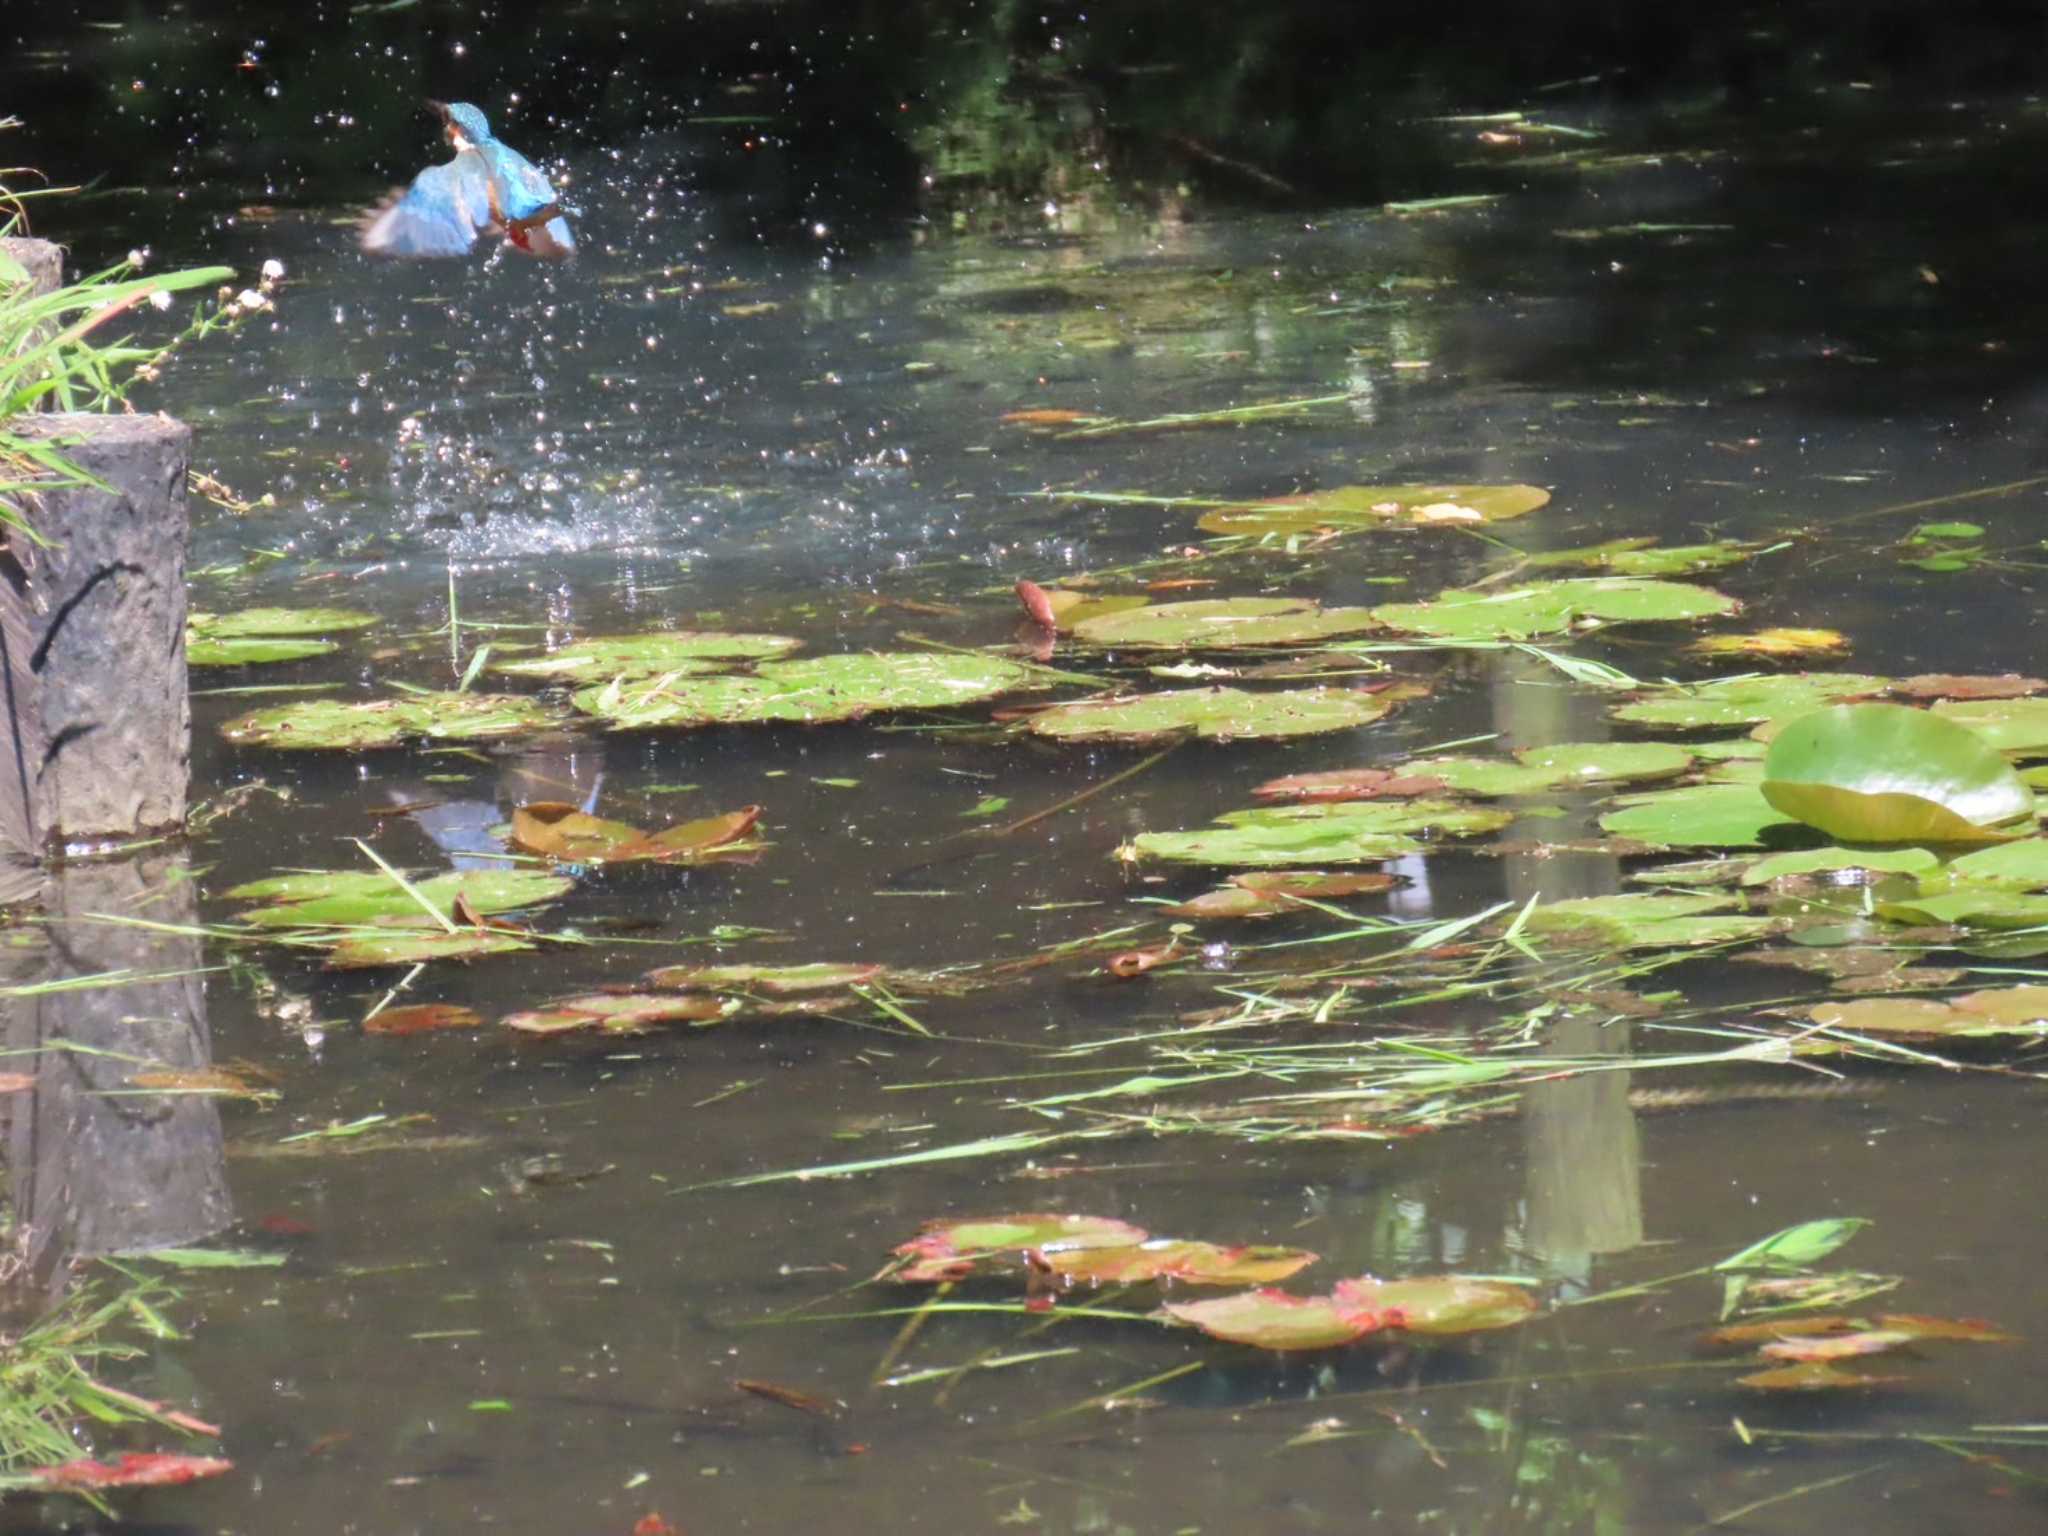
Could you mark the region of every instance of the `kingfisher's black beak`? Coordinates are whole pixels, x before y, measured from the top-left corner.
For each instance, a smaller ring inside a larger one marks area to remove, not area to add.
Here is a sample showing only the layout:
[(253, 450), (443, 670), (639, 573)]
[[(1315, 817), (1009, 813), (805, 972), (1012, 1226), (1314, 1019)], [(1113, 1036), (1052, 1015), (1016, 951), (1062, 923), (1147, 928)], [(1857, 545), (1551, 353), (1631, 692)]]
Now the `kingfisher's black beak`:
[(438, 116), (444, 124), (449, 120), (449, 109), (446, 103), (426, 98), (424, 105)]

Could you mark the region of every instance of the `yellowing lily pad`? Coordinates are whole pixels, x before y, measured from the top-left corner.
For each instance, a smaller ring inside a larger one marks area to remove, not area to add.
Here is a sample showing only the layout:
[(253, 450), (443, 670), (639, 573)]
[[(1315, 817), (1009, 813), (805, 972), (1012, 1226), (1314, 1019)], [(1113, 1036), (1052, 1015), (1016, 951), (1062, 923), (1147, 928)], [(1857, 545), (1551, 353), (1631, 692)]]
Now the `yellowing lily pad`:
[(848, 721), (876, 712), (961, 706), (1041, 685), (1038, 673), (1015, 662), (983, 654), (913, 653), (857, 653), (762, 663), (753, 674), (620, 679), (580, 690), (572, 699), (576, 708), (621, 729), (774, 722), (817, 723)]
[(1593, 624), (1687, 621), (1730, 614), (1740, 607), (1736, 600), (1711, 589), (1685, 583), (1635, 578), (1616, 577), (1563, 580), (1497, 590), (1457, 589), (1428, 602), (1384, 604), (1370, 610), (1373, 617), (1392, 629), (1450, 639), (1525, 639)]
[(358, 702), (329, 699), (310, 700), (258, 710), (223, 725), (222, 736), (235, 744), (294, 750), (360, 750), (398, 746), (410, 740), (478, 741), (535, 733), (561, 722), (561, 716), (530, 696), (451, 693), (415, 694)]
[(678, 630), (619, 636), (593, 637), (573, 642), (541, 656), (513, 656), (494, 664), (490, 670), (503, 674), (563, 682), (586, 683), (614, 677), (646, 677), (667, 673), (686, 675), (722, 669), (734, 663), (772, 659), (800, 648), (801, 641), (780, 635)]
[(1501, 522), (1533, 512), (1550, 502), (1550, 492), (1536, 486), (1510, 484), (1502, 485), (1416, 485), (1350, 486), (1265, 500), (1206, 512), (1197, 525), (1206, 532), (1231, 535), (1288, 536), (1325, 529), (1348, 530), (1395, 525), (1480, 524)]
[(1775, 808), (1840, 840), (1871, 843), (1996, 841), (2018, 835), (2009, 825), (2019, 819), (2032, 831), (2035, 798), (2002, 755), (1972, 731), (1928, 711), (1883, 702), (1835, 706), (1786, 721), (1774, 737), (1765, 761), (1761, 793)]
[(1734, 728), (1799, 715), (1835, 702), (1881, 692), (1887, 684), (1883, 677), (1843, 673), (1805, 673), (1780, 676), (1734, 678), (1652, 690), (1612, 711), (1613, 718), (1641, 724), (1693, 729)]
[(1392, 711), (1394, 701), (1384, 694), (1327, 688), (1262, 692), (1218, 687), (1167, 691), (1121, 698), (1080, 700), (1035, 712), (1024, 724), (1030, 733), (1055, 739), (1144, 743), (1191, 735), (1208, 740), (1271, 739), (1352, 729), (1377, 721)]
[(1086, 644), (1103, 648), (1216, 650), (1277, 645), (1303, 645), (1367, 632), (1381, 627), (1364, 608), (1325, 608), (1307, 599), (1250, 597), (1165, 603), (1088, 618), (1073, 625), (1074, 638)]
[(566, 862), (597, 864), (631, 862), (696, 863), (756, 850), (760, 845), (747, 839), (763, 809), (757, 805), (720, 815), (684, 822), (649, 835), (627, 824), (591, 816), (572, 805), (553, 802), (536, 802), (514, 809), (511, 840), (516, 848)]
[(1724, 659), (1748, 660), (1759, 657), (1830, 656), (1846, 653), (1849, 647), (1846, 638), (1837, 630), (1814, 628), (1771, 628), (1755, 632), (1704, 637), (1691, 643), (1686, 649), (1689, 653), (1709, 660)]
[(1187, 1303), (1167, 1302), (1159, 1309), (1166, 1317), (1220, 1339), (1277, 1352), (1293, 1352), (1334, 1348), (1350, 1344), (1375, 1330), (1370, 1320), (1362, 1321), (1332, 1296), (1298, 1296), (1268, 1287), (1225, 1297)]

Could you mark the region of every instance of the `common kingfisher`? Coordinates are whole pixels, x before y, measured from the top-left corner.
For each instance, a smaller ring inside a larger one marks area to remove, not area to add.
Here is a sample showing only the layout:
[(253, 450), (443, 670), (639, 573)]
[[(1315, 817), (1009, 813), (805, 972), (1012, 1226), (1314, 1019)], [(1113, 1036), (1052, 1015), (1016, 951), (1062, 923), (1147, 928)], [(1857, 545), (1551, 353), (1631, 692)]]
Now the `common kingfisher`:
[(479, 235), (501, 234), (508, 244), (530, 255), (559, 261), (574, 254), (575, 241), (549, 178), (518, 152), (494, 137), (485, 116), (474, 104), (427, 102), (440, 118), (455, 158), (422, 171), (403, 193), (372, 215), (360, 234), (363, 249), (374, 254), (407, 257), (453, 257), (469, 254)]

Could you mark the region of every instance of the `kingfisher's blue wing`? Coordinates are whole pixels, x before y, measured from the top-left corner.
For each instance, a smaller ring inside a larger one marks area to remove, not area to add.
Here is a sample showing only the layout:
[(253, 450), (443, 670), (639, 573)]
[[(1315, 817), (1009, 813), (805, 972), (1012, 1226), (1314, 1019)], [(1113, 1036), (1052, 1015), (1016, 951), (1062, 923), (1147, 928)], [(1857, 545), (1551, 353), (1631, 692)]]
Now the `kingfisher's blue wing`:
[[(496, 193), (496, 205), (502, 221), (524, 219), (559, 201), (550, 179), (519, 152), (494, 139), (477, 147), (484, 158)], [(524, 232), (524, 239), (513, 242), (534, 255), (560, 259), (574, 253), (575, 240), (565, 217), (557, 216)]]
[(468, 254), (480, 231), (491, 225), (493, 216), (489, 173), (477, 152), (465, 151), (451, 161), (422, 170), (405, 192), (373, 215), (361, 232), (361, 247), (369, 253), (401, 257), (454, 257)]

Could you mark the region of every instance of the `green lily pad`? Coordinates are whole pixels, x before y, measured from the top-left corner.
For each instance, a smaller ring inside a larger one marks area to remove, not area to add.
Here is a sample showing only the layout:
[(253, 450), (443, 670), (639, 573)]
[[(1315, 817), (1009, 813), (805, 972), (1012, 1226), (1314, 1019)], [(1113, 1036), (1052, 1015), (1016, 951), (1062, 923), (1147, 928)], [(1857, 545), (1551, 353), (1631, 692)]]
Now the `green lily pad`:
[(233, 614), (191, 613), (188, 617), (188, 629), (209, 639), (255, 636), (317, 636), (353, 631), (374, 625), (377, 616), (364, 611), (335, 608), (293, 608), (271, 607), (247, 609)]
[(1734, 598), (1693, 584), (1635, 578), (1616, 577), (1571, 579), (1498, 590), (1453, 590), (1429, 602), (1386, 604), (1370, 609), (1371, 615), (1389, 628), (1451, 639), (1522, 639), (1565, 632), (1590, 620), (1604, 624), (1683, 621), (1730, 614), (1740, 607)]
[(1818, 1004), (1807, 1012), (1815, 1024), (1858, 1034), (1969, 1037), (2016, 1035), (2038, 1037), (2048, 1032), (2048, 987), (2029, 985), (1973, 992), (1947, 1001), (1909, 998), (1871, 998)]
[(2048, 889), (2048, 838), (2034, 836), (1971, 851), (1941, 867), (1938, 872), (1923, 872), (1920, 883), (1921, 892), (1933, 895), (1953, 884), (1977, 887), (1988, 886), (2027, 891)]
[(1932, 706), (1933, 715), (1966, 727), (1998, 751), (2029, 758), (2048, 755), (2048, 697), (2018, 697), (2014, 698), (1977, 698), (1939, 701)]
[(781, 656), (799, 648), (801, 641), (780, 635), (678, 630), (618, 636), (584, 638), (541, 656), (514, 656), (494, 664), (491, 669), (498, 673), (554, 681), (586, 683), (614, 677), (650, 677), (666, 673), (689, 675), (719, 670), (735, 662), (764, 660)]
[(1533, 795), (1618, 782), (1653, 780), (1677, 776), (1693, 765), (1692, 753), (1667, 743), (1567, 743), (1518, 750), (1513, 763), (1490, 759), (1450, 757), (1418, 759), (1402, 766), (1404, 775), (1439, 779), (1454, 791), (1483, 796)]
[(1346, 486), (1208, 511), (1197, 524), (1204, 531), (1226, 535), (1289, 536), (1328, 528), (1346, 530), (1400, 525), (1477, 524), (1505, 521), (1539, 509), (1550, 501), (1550, 492), (1535, 486), (1507, 484), (1503, 485), (1418, 485)]
[(1450, 801), (1348, 802), (1258, 808), (1227, 813), (1215, 827), (1188, 832), (1151, 832), (1138, 835), (1128, 847), (1136, 856), (1188, 863), (1266, 868), (1385, 861), (1425, 850), (1424, 835), (1470, 836), (1500, 829), (1514, 819), (1511, 812)]
[[(1740, 876), (1740, 883), (1749, 887), (1795, 876), (1855, 871), (1920, 875), (1943, 867), (1934, 853), (1915, 847), (1886, 850), (1863, 850), (1835, 847), (1774, 853), (1749, 863)], [(2043, 884), (2048, 886), (2048, 862), (2044, 862)], [(2048, 853), (2048, 843), (2043, 843), (2043, 851)]]
[(1167, 915), (1198, 920), (1260, 918), (1305, 910), (1301, 898), (1325, 902), (1354, 895), (1383, 893), (1399, 883), (1397, 877), (1379, 872), (1333, 874), (1315, 871), (1257, 871), (1233, 876), (1229, 884), (1163, 909)]
[(1075, 639), (1091, 646), (1116, 648), (1219, 650), (1277, 645), (1303, 645), (1367, 632), (1381, 628), (1366, 608), (1324, 608), (1308, 599), (1247, 597), (1166, 603), (1088, 618), (1072, 626)]
[(1887, 920), (1917, 925), (1944, 924), (1997, 929), (2017, 929), (2048, 925), (2048, 896), (1993, 886), (1969, 886), (1957, 884), (1935, 894), (1879, 902), (1877, 913)]
[(221, 726), (222, 736), (236, 744), (294, 750), (357, 750), (392, 747), (416, 739), (467, 741), (494, 739), (537, 732), (560, 723), (561, 716), (530, 696), (451, 693), (414, 694), (357, 702), (330, 699), (310, 700), (255, 711)]
[(1760, 938), (1778, 926), (1772, 919), (1728, 911), (1737, 904), (1732, 897), (1703, 893), (1641, 893), (1561, 900), (1534, 908), (1525, 924), (1529, 931), (1579, 937), (1619, 948), (1660, 948), (1729, 943)]
[(1887, 682), (1883, 677), (1843, 673), (1805, 673), (1766, 677), (1743, 677), (1662, 688), (1613, 709), (1613, 718), (1635, 723), (1692, 729), (1733, 728), (1800, 715), (1835, 702), (1882, 691)]
[(733, 964), (704, 966), (670, 966), (651, 971), (645, 981), (652, 988), (685, 991), (748, 991), (777, 996), (846, 990), (874, 982), (885, 974), (886, 967), (873, 963), (816, 962), (790, 965)]
[(1696, 573), (1722, 568), (1750, 558), (1755, 548), (1728, 540), (1689, 546), (1658, 547), (1652, 538), (1625, 538), (1573, 549), (1546, 551), (1525, 555), (1523, 564), (1536, 569), (1569, 568), (1595, 569), (1611, 575), (1638, 577), (1664, 577)]
[(186, 655), (188, 665), (198, 667), (220, 667), (277, 663), (301, 660), (330, 653), (338, 649), (336, 642), (320, 639), (271, 638), (259, 636), (205, 639), (187, 635)]
[(327, 969), (348, 969), (425, 964), (436, 960), (477, 958), (486, 955), (530, 950), (535, 947), (528, 939), (493, 929), (462, 928), (452, 933), (441, 930), (394, 930), (388, 934), (354, 934), (343, 939), (327, 950)]
[(1272, 739), (1356, 728), (1381, 719), (1393, 709), (1393, 701), (1381, 694), (1326, 688), (1262, 692), (1216, 687), (1167, 691), (1124, 698), (1081, 700), (1048, 708), (1029, 716), (1024, 728), (1033, 734), (1054, 739), (1143, 743), (1190, 734), (1207, 740)]
[(632, 680), (620, 679), (577, 691), (572, 701), (577, 709), (603, 719), (614, 729), (682, 727), (765, 722), (824, 723), (854, 720), (875, 712), (953, 707), (981, 702), (1005, 693), (1042, 686), (1038, 673), (1017, 663), (983, 654), (915, 653), (854, 653), (762, 663), (753, 674)]
[(1777, 827), (1794, 827), (1800, 824), (1772, 807), (1755, 784), (1711, 784), (1690, 786), (1619, 798), (1616, 810), (1600, 817), (1600, 829), (1614, 835), (1662, 847), (1743, 848), (1761, 846), (1764, 834)]
[(893, 1277), (904, 1282), (930, 1283), (965, 1278), (979, 1261), (999, 1256), (1031, 1254), (1054, 1255), (1092, 1248), (1125, 1248), (1148, 1241), (1149, 1232), (1116, 1219), (1083, 1215), (1028, 1213), (973, 1220), (927, 1222), (918, 1237), (893, 1250), (903, 1263)]
[(1789, 721), (1775, 735), (1766, 758), (1761, 792), (1774, 808), (1842, 840), (1873, 843), (1997, 841), (2018, 835), (1999, 826), (2024, 817), (2030, 830), (2035, 811), (2034, 796), (2001, 754), (1970, 730), (1928, 711), (1891, 704), (1836, 705)]
[[(278, 877), (237, 886), (225, 893), (230, 899), (266, 902), (239, 915), (240, 920), (253, 926), (275, 929), (372, 924), (392, 920), (432, 922), (418, 900), (383, 873), (335, 872)], [(534, 906), (556, 899), (574, 887), (568, 878), (521, 870), (486, 870), (444, 874), (412, 882), (412, 890), (443, 915), (452, 917), (459, 896), (476, 915), (487, 916)]]

